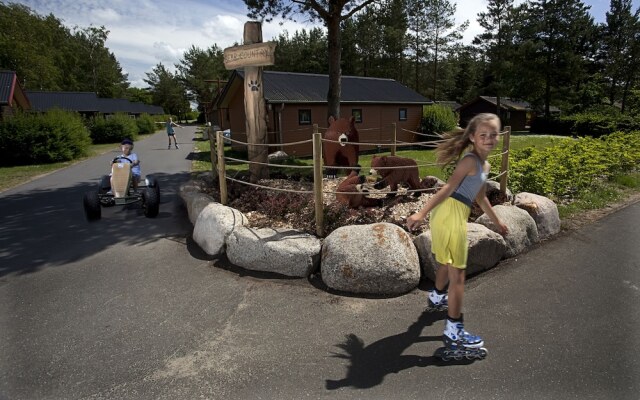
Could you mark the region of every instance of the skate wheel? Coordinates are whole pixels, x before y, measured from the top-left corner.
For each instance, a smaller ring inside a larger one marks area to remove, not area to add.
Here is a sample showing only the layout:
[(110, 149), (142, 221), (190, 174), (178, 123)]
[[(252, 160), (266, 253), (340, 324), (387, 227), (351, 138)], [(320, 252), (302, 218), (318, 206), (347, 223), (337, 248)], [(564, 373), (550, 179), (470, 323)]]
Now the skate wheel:
[(435, 357), (440, 359), (441, 360), (446, 362), (447, 361), (451, 360), (451, 358), (444, 348), (438, 348), (434, 354)]
[(479, 351), (479, 356), (482, 360), (483, 359), (488, 355), (488, 350), (485, 348), (480, 348)]

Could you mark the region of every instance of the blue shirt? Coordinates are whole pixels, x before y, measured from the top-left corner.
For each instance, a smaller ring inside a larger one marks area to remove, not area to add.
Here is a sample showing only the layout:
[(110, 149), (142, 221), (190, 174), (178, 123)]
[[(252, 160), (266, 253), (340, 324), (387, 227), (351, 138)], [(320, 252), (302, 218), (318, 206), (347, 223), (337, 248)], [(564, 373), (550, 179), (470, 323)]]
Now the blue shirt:
[(487, 175), (484, 171), (484, 164), (476, 154), (472, 153), (466, 153), (463, 157), (471, 156), (475, 158), (477, 164), (476, 173), (475, 175), (467, 175), (462, 181), (451, 196), (455, 199), (458, 200), (471, 207), (473, 201), (487, 179)]
[[(141, 174), (141, 170), (140, 165), (139, 163), (131, 167), (132, 174), (139, 177)], [(136, 153), (130, 153), (128, 156), (124, 154), (121, 154), (120, 157), (125, 157), (132, 161), (132, 163), (136, 161), (138, 161), (138, 157)], [(127, 162), (127, 160), (122, 160), (121, 158), (121, 161)]]

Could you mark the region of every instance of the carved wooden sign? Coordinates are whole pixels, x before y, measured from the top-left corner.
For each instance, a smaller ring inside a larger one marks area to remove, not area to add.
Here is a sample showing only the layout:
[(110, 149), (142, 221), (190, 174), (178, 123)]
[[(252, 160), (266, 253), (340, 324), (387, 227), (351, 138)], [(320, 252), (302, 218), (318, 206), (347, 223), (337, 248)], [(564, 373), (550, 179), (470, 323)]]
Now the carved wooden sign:
[(275, 52), (276, 42), (267, 42), (265, 43), (258, 43), (231, 47), (224, 49), (224, 62), (225, 68), (229, 70), (242, 67), (255, 66), (253, 67), (272, 65), (275, 63)]

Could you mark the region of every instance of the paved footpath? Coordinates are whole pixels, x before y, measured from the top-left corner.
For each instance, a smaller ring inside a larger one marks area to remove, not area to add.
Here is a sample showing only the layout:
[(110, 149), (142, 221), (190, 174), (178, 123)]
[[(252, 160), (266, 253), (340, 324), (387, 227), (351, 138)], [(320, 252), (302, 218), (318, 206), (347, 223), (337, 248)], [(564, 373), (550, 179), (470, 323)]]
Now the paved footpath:
[[(425, 313), (426, 287), (395, 298), (361, 298), (328, 293), (311, 281), (247, 272), (230, 265), (226, 260), (209, 258), (193, 243), (183, 225), (186, 214), (169, 196), (161, 206), (161, 219), (150, 221), (132, 212), (127, 218), (111, 212), (98, 224), (84, 225), (74, 213), (65, 214), (61, 205), (57, 214), (40, 208), (35, 231), (13, 222), (21, 217), (3, 206), (0, 263), (0, 302), (0, 399), (19, 399), (448, 399), (637, 399), (640, 388), (640, 352), (634, 345), (640, 330), (640, 203), (635, 203), (592, 224), (563, 234), (468, 281), (464, 307), (468, 330), (483, 336), (490, 354), (484, 361), (443, 364), (432, 356), (440, 344), (444, 313)], [(0, 204), (18, 206), (20, 197), (42, 196), (42, 189), (0, 196)], [(178, 157), (180, 153), (161, 152), (161, 137), (147, 145), (154, 154)], [(46, 196), (65, 197), (71, 188), (47, 188)], [(166, 186), (175, 188), (183, 175), (166, 175)], [(53, 229), (68, 220), (68, 226), (56, 240)], [(17, 244), (27, 242), (34, 251)], [(80, 233), (69, 240), (68, 233)]]

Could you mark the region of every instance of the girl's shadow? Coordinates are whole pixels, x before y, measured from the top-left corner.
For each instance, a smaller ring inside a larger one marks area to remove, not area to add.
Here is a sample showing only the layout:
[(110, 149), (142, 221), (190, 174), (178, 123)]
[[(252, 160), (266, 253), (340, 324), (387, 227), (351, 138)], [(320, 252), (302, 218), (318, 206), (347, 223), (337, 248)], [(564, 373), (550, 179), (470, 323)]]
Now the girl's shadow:
[(344, 342), (335, 346), (343, 350), (343, 353), (333, 353), (332, 357), (350, 360), (346, 377), (340, 380), (333, 380), (327, 379), (325, 386), (327, 390), (334, 390), (342, 387), (371, 388), (381, 383), (386, 375), (390, 373), (397, 373), (403, 370), (415, 367), (439, 366), (468, 364), (473, 361), (465, 360), (444, 363), (433, 355), (427, 356), (401, 354), (414, 343), (423, 342), (441, 342), (441, 335), (433, 336), (421, 336), (424, 327), (431, 326), (435, 322), (446, 318), (446, 311), (436, 312), (424, 311), (417, 320), (405, 332), (384, 338), (365, 347), (363, 340), (354, 334), (347, 334)]

